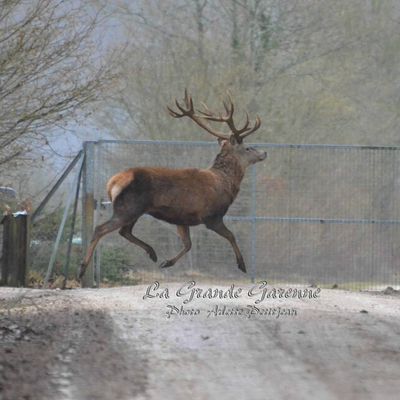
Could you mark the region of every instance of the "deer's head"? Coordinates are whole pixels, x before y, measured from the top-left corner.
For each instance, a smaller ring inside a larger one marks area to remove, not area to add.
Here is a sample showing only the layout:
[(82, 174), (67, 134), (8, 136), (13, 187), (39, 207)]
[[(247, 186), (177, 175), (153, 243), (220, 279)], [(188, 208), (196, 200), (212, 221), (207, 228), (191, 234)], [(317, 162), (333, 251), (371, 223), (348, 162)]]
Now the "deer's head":
[[(197, 110), (198, 113), (195, 112), (192, 99), (185, 89), (184, 106), (175, 100), (176, 107), (180, 111), (176, 111), (167, 106), (170, 115), (175, 118), (188, 117), (210, 134), (218, 138), (221, 148), (220, 155), (231, 154), (235, 156), (244, 168), (259, 161), (263, 161), (266, 157), (267, 153), (245, 145), (243, 139), (253, 133), (260, 128), (261, 124), (260, 117), (256, 117), (254, 124), (250, 124), (250, 119), (246, 111), (246, 121), (243, 127), (238, 129), (233, 121), (234, 105), (230, 96), (228, 94), (228, 102), (223, 102), (225, 114), (215, 114), (202, 102), (203, 110)], [(221, 132), (212, 128), (206, 121), (210, 121), (226, 123), (230, 131), (229, 133)]]

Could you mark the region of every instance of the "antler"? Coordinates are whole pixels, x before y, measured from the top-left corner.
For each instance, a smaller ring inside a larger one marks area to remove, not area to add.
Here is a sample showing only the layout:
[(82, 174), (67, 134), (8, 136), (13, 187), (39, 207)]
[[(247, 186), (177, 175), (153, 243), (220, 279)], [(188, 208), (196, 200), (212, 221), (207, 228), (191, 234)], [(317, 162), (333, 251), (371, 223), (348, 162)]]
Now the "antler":
[(201, 127), (214, 136), (224, 140), (229, 140), (229, 135), (222, 132), (216, 131), (214, 130), (202, 121), (202, 116), (196, 115), (194, 111), (193, 100), (188, 94), (185, 88), (185, 95), (184, 99), (186, 110), (183, 106), (182, 107), (176, 99), (175, 102), (176, 106), (180, 111), (181, 113), (176, 112), (167, 106), (170, 115), (175, 118), (180, 118), (186, 116), (190, 118), (194, 121)]
[[(256, 131), (261, 126), (261, 119), (257, 116), (253, 126), (249, 126), (250, 124), (248, 113), (246, 111), (246, 121), (243, 127), (239, 129), (236, 127), (233, 120), (234, 106), (231, 96), (228, 93), (228, 103), (224, 101), (223, 103), (226, 113), (223, 117), (221, 114), (217, 115), (210, 110), (205, 103), (201, 103), (204, 109), (205, 110), (198, 110), (201, 115), (195, 115), (192, 98), (188, 94), (185, 88), (185, 96), (184, 100), (186, 108), (185, 110), (176, 99), (175, 102), (177, 107), (182, 113), (178, 113), (167, 106), (170, 115), (176, 118), (180, 118), (184, 116), (187, 116), (193, 120), (204, 129), (213, 135), (222, 139), (228, 139), (233, 136), (239, 144), (241, 143), (245, 137)], [(201, 120), (204, 119), (215, 122), (225, 122), (228, 126), (231, 132), (230, 134), (212, 130), (209, 126)]]
[(246, 111), (246, 121), (243, 127), (239, 129), (235, 126), (235, 124), (233, 120), (234, 106), (231, 96), (228, 93), (228, 103), (224, 101), (223, 103), (226, 113), (225, 117), (220, 115), (216, 116), (212, 111), (210, 111), (206, 104), (202, 103), (204, 109), (203, 111), (199, 110), (199, 111), (205, 119), (217, 122), (225, 122), (229, 127), (233, 135), (239, 143), (243, 140), (243, 138), (249, 135), (258, 129), (261, 125), (261, 119), (257, 116), (255, 122), (253, 126), (249, 126), (250, 122), (248, 113)]

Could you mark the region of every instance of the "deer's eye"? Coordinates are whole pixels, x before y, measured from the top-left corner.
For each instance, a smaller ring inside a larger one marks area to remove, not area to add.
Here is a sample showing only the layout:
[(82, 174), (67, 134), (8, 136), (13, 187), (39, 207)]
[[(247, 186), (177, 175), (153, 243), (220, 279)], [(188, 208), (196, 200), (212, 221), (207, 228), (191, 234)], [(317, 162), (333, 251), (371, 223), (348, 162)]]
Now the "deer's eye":
[(246, 148), (246, 151), (250, 151), (250, 148)]

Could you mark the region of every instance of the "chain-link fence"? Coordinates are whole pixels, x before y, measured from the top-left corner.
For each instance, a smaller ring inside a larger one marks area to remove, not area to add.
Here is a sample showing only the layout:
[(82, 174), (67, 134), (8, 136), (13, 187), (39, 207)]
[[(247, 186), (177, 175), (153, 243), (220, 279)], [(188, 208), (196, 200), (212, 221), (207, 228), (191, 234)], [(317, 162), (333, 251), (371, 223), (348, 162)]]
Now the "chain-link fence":
[[(205, 279), (266, 279), (270, 282), (281, 282), (335, 285), (357, 288), (385, 285), (397, 285), (400, 281), (400, 221), (399, 214), (400, 182), (399, 177), (400, 147), (372, 147), (358, 146), (259, 144), (255, 146), (268, 152), (267, 160), (248, 169), (238, 197), (225, 218), (226, 223), (235, 234), (249, 271), (247, 276), (237, 269), (233, 252), (228, 242), (203, 226), (191, 228), (193, 246), (191, 252), (172, 268), (160, 270), (141, 249), (114, 233), (102, 239), (95, 258), (96, 268), (103, 281), (120, 279), (132, 282), (146, 283), (155, 280), (179, 280), (188, 278)], [(105, 190), (106, 183), (110, 176), (124, 169), (136, 166), (162, 166), (175, 168), (192, 167), (205, 168), (211, 164), (218, 151), (217, 143), (201, 142), (151, 141), (100, 141), (93, 144), (92, 159), (93, 167), (87, 183), (93, 188), (95, 208), (94, 223), (98, 224), (111, 217), (112, 209)], [(182, 246), (175, 227), (144, 215), (134, 227), (134, 234), (155, 248), (160, 261), (173, 256)]]

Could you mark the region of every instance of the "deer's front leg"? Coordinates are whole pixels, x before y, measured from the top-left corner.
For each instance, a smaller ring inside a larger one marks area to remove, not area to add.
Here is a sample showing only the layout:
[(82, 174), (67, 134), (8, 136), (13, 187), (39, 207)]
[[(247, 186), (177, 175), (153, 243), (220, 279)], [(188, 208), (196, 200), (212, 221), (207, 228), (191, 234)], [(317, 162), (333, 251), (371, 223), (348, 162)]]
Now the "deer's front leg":
[(177, 231), (183, 242), (184, 246), (184, 248), (173, 258), (169, 260), (165, 260), (165, 261), (161, 263), (160, 268), (166, 268), (174, 265), (182, 256), (188, 252), (191, 248), (192, 243), (191, 242), (189, 226), (178, 225), (177, 227)]
[(245, 263), (242, 255), (236, 242), (236, 240), (233, 234), (225, 225), (221, 217), (216, 218), (208, 220), (205, 224), (208, 229), (212, 230), (229, 241), (235, 253), (238, 267), (240, 270), (246, 273), (247, 272)]

